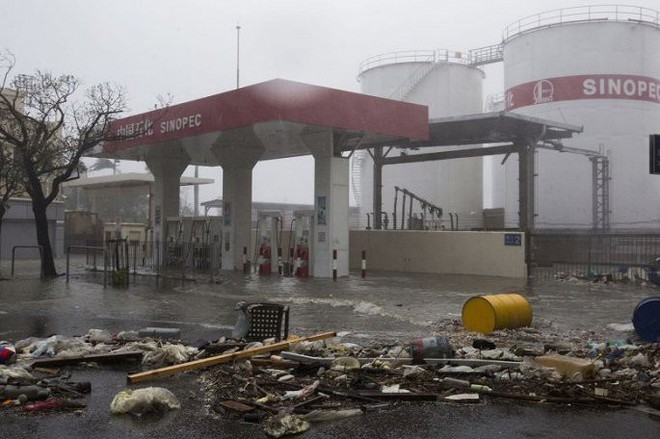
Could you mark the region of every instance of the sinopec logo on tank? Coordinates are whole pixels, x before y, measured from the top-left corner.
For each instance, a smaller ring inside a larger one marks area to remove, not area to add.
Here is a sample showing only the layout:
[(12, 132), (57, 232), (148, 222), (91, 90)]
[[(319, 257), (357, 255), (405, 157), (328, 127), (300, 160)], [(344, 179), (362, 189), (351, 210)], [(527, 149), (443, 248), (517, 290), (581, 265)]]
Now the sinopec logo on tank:
[(618, 99), (644, 101), (660, 103), (660, 79), (636, 75), (614, 74), (595, 74), (591, 75), (581, 75), (547, 78), (514, 86), (506, 91), (506, 109), (511, 110), (516, 108), (553, 102), (589, 99)]

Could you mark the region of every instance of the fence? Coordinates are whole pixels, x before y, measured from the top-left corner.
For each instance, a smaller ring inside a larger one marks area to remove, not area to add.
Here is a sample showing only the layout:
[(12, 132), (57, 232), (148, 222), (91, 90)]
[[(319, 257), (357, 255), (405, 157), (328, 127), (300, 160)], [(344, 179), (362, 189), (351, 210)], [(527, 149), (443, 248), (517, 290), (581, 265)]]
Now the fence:
[[(211, 275), (221, 268), (221, 249), (219, 244), (214, 245), (200, 244), (181, 244), (165, 243), (162, 253), (162, 263), (158, 259), (159, 250), (162, 243), (150, 241), (122, 241), (122, 248), (120, 253), (116, 248), (117, 242), (111, 240), (104, 242), (89, 241), (87, 246), (71, 246), (68, 251), (72, 254), (85, 255), (85, 265), (99, 269), (103, 269), (104, 263), (104, 248), (109, 257), (120, 257), (121, 266), (128, 269), (128, 273), (135, 274), (142, 272), (147, 272), (159, 274), (163, 272), (186, 274), (207, 274)], [(93, 251), (100, 249), (103, 251)]]
[(530, 258), (530, 272), (537, 277), (553, 276), (559, 273), (565, 273), (581, 277), (588, 277), (609, 276), (622, 278), (626, 277), (630, 278), (637, 277), (646, 279), (646, 270), (653, 261), (660, 256), (660, 234), (656, 232), (646, 233), (619, 233), (540, 232), (531, 235)]

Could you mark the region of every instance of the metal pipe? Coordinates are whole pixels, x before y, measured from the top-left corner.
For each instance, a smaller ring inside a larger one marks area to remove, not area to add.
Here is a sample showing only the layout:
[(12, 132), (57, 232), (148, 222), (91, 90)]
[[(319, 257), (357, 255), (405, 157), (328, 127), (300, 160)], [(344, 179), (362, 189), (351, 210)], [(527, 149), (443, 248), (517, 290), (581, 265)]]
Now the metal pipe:
[(411, 193), (409, 193), (410, 202), (409, 206), (408, 219), (408, 229), (411, 230), (412, 230), (412, 219), (413, 201), (413, 194)]
[(402, 198), (402, 210), (401, 227), (399, 227), (403, 230), (405, 227), (405, 218), (406, 198), (406, 192), (408, 192), (404, 189), (405, 190), (402, 190), (403, 197)]
[(397, 209), (398, 193), (399, 189), (396, 185), (395, 188), (394, 205), (393, 214), (392, 212), (393, 220), (393, 229), (396, 230), (397, 228)]

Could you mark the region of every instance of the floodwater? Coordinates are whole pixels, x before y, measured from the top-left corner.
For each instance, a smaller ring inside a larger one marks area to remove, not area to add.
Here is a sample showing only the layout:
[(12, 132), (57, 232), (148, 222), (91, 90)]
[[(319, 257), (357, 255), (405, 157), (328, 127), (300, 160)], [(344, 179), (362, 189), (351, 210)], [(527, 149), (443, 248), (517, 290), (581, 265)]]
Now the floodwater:
[(416, 337), (431, 332), (435, 323), (444, 319), (460, 319), (461, 309), (466, 300), (475, 295), (517, 292), (526, 296), (533, 309), (535, 323), (551, 324), (556, 327), (603, 332), (609, 323), (629, 323), (635, 306), (642, 298), (659, 294), (657, 288), (652, 286), (561, 281), (528, 282), (522, 279), (461, 275), (438, 275), (405, 273), (369, 272), (364, 280), (356, 273), (336, 281), (329, 279), (303, 279), (232, 272), (223, 272), (213, 277), (198, 277), (194, 280), (139, 275), (132, 278), (130, 288), (103, 287), (102, 274), (88, 271), (79, 263), (73, 271), (67, 284), (64, 277), (46, 282), (38, 279), (34, 261), (17, 261), (14, 280), (0, 281), (0, 339), (16, 340), (30, 336), (45, 337), (54, 334), (83, 335), (91, 328), (106, 329), (115, 332), (138, 329), (147, 326), (180, 327), (184, 340), (193, 341), (202, 338), (209, 340), (228, 334), (236, 319), (235, 304), (240, 301), (254, 302), (267, 301), (290, 305), (290, 332), (305, 334), (326, 331), (348, 331), (367, 338), (392, 337)]
[[(534, 312), (534, 325), (605, 332), (608, 323), (629, 323), (635, 306), (642, 298), (659, 294), (654, 286), (608, 285), (600, 283), (547, 281), (528, 284), (527, 280), (490, 277), (369, 272), (364, 280), (356, 273), (336, 281), (329, 279), (298, 279), (224, 272), (214, 277), (198, 277), (195, 281), (142, 275), (133, 277), (129, 288), (104, 288), (101, 274), (88, 271), (78, 260), (68, 284), (64, 277), (45, 282), (38, 279), (38, 265), (33, 261), (17, 261), (14, 279), (0, 281), (0, 340), (16, 341), (28, 337), (46, 337), (52, 335), (85, 335), (90, 328), (106, 329), (112, 332), (135, 330), (149, 326), (178, 327), (185, 341), (213, 340), (230, 333), (236, 319), (235, 303), (268, 301), (290, 305), (290, 333), (305, 335), (327, 331), (349, 331), (358, 342), (395, 340), (404, 341), (431, 334), (440, 320), (459, 319), (463, 303), (473, 295), (518, 292), (528, 297)], [(461, 437), (551, 438), (572, 436), (586, 438), (622, 437), (655, 438), (660, 436), (660, 422), (643, 413), (631, 410), (596, 410), (573, 407), (487, 401), (477, 405), (404, 404), (381, 413), (372, 413), (343, 421), (316, 425), (301, 438), (356, 437), (405, 438)], [(28, 416), (2, 413), (4, 437), (48, 438), (93, 437), (98, 438), (267, 437), (257, 426), (219, 418), (207, 412), (203, 390), (195, 380), (195, 374), (181, 374), (144, 384), (170, 388), (182, 401), (182, 409), (156, 418), (136, 418), (109, 415), (109, 405), (114, 395), (126, 386), (127, 366), (116, 365), (96, 369), (74, 368), (72, 381), (92, 381), (92, 391), (82, 414), (59, 413)], [(11, 270), (3, 262), (2, 273), (7, 277)]]

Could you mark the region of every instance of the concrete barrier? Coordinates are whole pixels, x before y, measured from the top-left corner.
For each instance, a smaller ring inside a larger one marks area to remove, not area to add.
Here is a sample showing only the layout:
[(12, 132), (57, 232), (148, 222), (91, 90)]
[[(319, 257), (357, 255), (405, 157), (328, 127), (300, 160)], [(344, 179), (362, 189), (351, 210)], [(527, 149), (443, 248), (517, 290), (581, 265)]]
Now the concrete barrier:
[(468, 274), (523, 278), (527, 276), (527, 269), (525, 261), (525, 234), (507, 232), (461, 231), (366, 230), (350, 231), (350, 258), (349, 262), (351, 270), (361, 270), (361, 250), (367, 250), (369, 270), (377, 270), (445, 274)]

